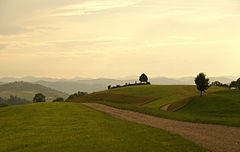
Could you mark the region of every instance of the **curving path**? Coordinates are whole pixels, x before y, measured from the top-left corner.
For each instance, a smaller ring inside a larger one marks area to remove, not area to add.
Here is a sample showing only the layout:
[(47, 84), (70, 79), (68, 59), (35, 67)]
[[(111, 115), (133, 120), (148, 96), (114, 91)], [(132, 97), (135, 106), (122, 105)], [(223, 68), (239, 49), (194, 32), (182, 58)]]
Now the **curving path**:
[(102, 111), (111, 115), (114, 117), (124, 120), (130, 121), (154, 127), (163, 129), (172, 133), (178, 134), (187, 139), (205, 147), (213, 152), (240, 152), (240, 127), (230, 127), (217, 125), (203, 124), (192, 123), (188, 122), (184, 122), (156, 117), (140, 113), (127, 110), (123, 110), (96, 103), (81, 103), (84, 105), (100, 111)]
[(160, 108), (160, 109), (164, 111), (168, 111), (168, 107), (172, 104), (168, 104), (163, 106)]

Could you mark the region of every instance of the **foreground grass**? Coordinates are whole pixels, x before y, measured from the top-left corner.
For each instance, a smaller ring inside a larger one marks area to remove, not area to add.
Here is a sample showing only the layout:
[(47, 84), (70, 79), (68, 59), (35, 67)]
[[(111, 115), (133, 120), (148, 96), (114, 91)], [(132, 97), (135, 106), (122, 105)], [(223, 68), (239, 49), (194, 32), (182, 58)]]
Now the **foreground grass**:
[(4, 107), (0, 109), (0, 151), (3, 152), (51, 152), (94, 151), (102, 152), (111, 151), (117, 152), (122, 151), (149, 151), (166, 152), (164, 151), (173, 152), (201, 152), (206, 150), (184, 139), (177, 135), (174, 135), (158, 129), (125, 121), (119, 120), (105, 114), (88, 108), (80, 104), (68, 103), (35, 103), (37, 104), (20, 105), (18, 106)]

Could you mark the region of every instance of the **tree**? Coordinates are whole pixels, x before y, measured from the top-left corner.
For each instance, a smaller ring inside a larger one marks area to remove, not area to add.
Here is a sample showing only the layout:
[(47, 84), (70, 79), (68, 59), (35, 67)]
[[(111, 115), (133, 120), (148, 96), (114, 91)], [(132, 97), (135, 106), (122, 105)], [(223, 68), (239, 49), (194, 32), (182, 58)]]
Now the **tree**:
[(45, 102), (45, 96), (43, 94), (39, 93), (35, 94), (35, 95), (33, 99), (33, 102)]
[(139, 78), (140, 83), (141, 82), (143, 82), (147, 83), (148, 81), (148, 77), (143, 73)]
[(108, 85), (108, 90), (111, 89), (111, 85)]
[(10, 95), (10, 98), (5, 100), (4, 102), (9, 105), (15, 105), (24, 104), (31, 103), (31, 102), (25, 99), (20, 98), (16, 96)]
[(239, 90), (240, 88), (240, 77), (236, 82), (236, 86)]
[(197, 87), (197, 88), (201, 93), (200, 95), (202, 96), (202, 92), (208, 89), (209, 87), (209, 80), (204, 73), (199, 73), (195, 79), (195, 83)]
[(4, 102), (4, 99), (0, 97), (0, 102)]
[(55, 99), (54, 98), (53, 102), (64, 102), (64, 98), (60, 97), (59, 97)]
[(230, 84), (231, 89), (232, 88), (236, 88), (237, 86), (237, 82), (236, 81), (232, 81)]

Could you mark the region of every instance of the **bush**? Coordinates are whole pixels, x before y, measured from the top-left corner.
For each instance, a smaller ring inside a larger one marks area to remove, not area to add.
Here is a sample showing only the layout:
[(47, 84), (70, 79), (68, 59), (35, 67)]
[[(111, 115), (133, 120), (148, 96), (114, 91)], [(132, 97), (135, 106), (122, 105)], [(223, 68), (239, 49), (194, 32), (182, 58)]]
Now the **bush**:
[(85, 92), (82, 92), (78, 91), (78, 92), (71, 95), (66, 99), (66, 101), (70, 101), (72, 99), (83, 96), (89, 93)]
[(59, 97), (55, 99), (54, 98), (53, 102), (64, 102), (64, 98), (60, 97)]
[(45, 102), (45, 96), (43, 94), (39, 93), (35, 94), (35, 95), (33, 99), (33, 102)]
[(0, 107), (5, 107), (9, 105), (3, 102), (0, 102)]
[(218, 81), (215, 81), (211, 83), (211, 86), (226, 87), (230, 87), (229, 86), (228, 84), (224, 84)]

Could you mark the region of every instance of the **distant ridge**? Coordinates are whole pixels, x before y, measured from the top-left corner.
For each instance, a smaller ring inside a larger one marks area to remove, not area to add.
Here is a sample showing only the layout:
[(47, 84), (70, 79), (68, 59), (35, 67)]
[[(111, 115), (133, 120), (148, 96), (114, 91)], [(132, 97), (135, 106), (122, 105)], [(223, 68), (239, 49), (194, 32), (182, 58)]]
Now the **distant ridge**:
[(35, 84), (27, 82), (20, 81), (20, 82), (5, 83), (5, 84), (0, 85), (0, 97), (5, 98), (9, 98), (10, 95), (16, 96), (27, 100), (32, 101), (33, 98), (36, 93), (41, 93), (45, 95), (47, 101), (51, 101), (56, 98), (59, 97), (67, 98), (68, 96), (68, 94), (60, 91), (43, 86), (39, 84)]
[[(82, 91), (90, 93), (99, 91), (106, 90), (107, 86), (110, 85), (122, 85), (126, 83), (136, 83), (134, 82), (139, 80), (137, 76), (130, 76), (117, 79), (103, 78), (94, 79), (77, 77), (69, 79), (48, 78), (46, 77), (37, 77), (27, 76), (29, 77), (18, 78), (10, 77), (0, 78), (0, 82), (5, 83), (7, 83), (17, 81), (22, 81), (34, 83), (38, 84), (70, 94), (78, 91)], [(194, 85), (194, 77), (169, 78), (167, 77), (157, 77), (153, 78), (149, 77), (149, 81), (153, 84), (160, 85)], [(220, 81), (220, 82), (229, 84), (232, 81), (237, 79), (237, 77), (229, 76), (222, 76), (220, 77), (210, 77), (210, 82), (216, 81)]]

